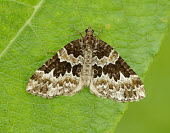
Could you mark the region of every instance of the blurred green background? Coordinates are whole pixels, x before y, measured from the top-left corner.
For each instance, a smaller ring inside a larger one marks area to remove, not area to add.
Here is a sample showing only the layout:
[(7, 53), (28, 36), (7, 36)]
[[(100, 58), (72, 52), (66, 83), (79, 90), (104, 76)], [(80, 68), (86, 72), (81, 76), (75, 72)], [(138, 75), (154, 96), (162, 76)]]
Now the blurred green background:
[[(122, 118), (117, 127), (115, 133), (146, 133), (169, 133), (170, 131), (170, 84), (169, 86), (170, 80), (170, 28), (164, 37), (162, 41), (162, 45), (160, 51), (157, 56), (154, 57), (153, 63), (149, 69), (144, 79), (144, 82), (146, 90), (146, 98), (140, 102), (132, 103), (129, 104), (128, 109), (125, 114)], [(168, 21), (169, 27), (170, 25), (170, 16)]]

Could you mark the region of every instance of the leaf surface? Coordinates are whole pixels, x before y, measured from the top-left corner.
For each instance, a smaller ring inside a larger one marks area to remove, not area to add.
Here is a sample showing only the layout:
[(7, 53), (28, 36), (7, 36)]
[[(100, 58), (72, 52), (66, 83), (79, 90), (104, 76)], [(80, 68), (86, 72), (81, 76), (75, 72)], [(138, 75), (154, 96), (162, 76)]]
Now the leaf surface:
[(3, 132), (85, 132), (114, 132), (115, 127), (127, 108), (128, 103), (117, 103), (112, 100), (99, 98), (89, 92), (89, 88), (84, 88), (81, 92), (73, 96), (61, 96), (51, 99), (46, 99), (26, 93), (26, 84), (33, 73), (54, 54), (46, 51), (54, 51), (58, 50), (71, 41), (81, 37), (78, 35), (67, 37), (76, 33), (73, 23), (79, 31), (84, 31), (90, 23), (96, 34), (100, 31), (100, 27), (102, 27), (102, 31), (99, 36), (104, 41), (114, 47), (117, 46), (116, 50), (124, 59), (138, 74), (142, 79), (152, 61), (153, 56), (158, 53), (160, 46), (160, 42), (164, 34), (167, 30), (167, 19), (168, 9), (167, 0), (160, 1), (160, 3), (154, 0), (134, 1), (119, 0), (91, 1), (81, 0), (77, 1), (71, 0), (60, 1), (54, 0), (5, 0), (0, 0), (0, 18), (1, 22), (0, 29), (0, 100), (0, 131)]

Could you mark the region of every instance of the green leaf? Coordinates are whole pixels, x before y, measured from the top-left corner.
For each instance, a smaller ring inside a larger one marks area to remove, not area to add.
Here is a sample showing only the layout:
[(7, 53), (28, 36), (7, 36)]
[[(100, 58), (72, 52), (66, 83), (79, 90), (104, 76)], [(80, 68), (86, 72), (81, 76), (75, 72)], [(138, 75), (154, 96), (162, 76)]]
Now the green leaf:
[(53, 55), (46, 52), (58, 50), (71, 41), (80, 38), (79, 35), (67, 37), (76, 33), (73, 27), (73, 23), (79, 31), (84, 31), (90, 23), (97, 34), (101, 26), (103, 27), (99, 37), (112, 46), (117, 46), (117, 50), (124, 59), (138, 74), (142, 79), (152, 61), (153, 56), (158, 53), (160, 46), (160, 42), (167, 29), (168, 0), (162, 0), (161, 2), (154, 0), (148, 0), (140, 1), (136, 0), (130, 1), (122, 0), (88, 1), (84, 0), (74, 1), (64, 0), (66, 1), (50, 0), (7, 0), (0, 0), (0, 18), (1, 22), (0, 29), (0, 94), (0, 132), (86, 132), (114, 132), (116, 125), (124, 113), (127, 107), (127, 103), (117, 103), (112, 100), (100, 98), (90, 93), (88, 88), (84, 88), (81, 92), (73, 96), (61, 96), (51, 99), (44, 99), (40, 97), (31, 95), (26, 92), (26, 85), (28, 80), (37, 69)]

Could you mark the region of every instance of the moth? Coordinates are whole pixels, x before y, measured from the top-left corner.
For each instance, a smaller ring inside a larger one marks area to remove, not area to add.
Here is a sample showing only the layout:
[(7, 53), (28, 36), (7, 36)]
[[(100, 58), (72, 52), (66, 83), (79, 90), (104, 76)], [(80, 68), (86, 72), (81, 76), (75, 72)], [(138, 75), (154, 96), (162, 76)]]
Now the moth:
[(74, 40), (69, 43), (60, 50), (51, 58), (36, 71), (28, 81), (26, 89), (29, 93), (47, 98), (52, 98), (56, 96), (63, 95), (69, 96), (73, 95), (82, 90), (85, 85), (90, 88), (90, 92), (100, 97), (106, 98), (113, 99), (118, 102), (129, 102), (138, 101), (141, 99), (145, 98), (145, 91), (144, 86), (141, 80), (135, 72), (130, 67), (119, 55), (111, 46), (97, 37), (93, 36), (94, 32), (91, 28), (91, 25), (89, 25), (88, 29), (85, 30), (85, 36), (83, 37), (80, 32), (79, 32), (82, 37), (81, 39)]

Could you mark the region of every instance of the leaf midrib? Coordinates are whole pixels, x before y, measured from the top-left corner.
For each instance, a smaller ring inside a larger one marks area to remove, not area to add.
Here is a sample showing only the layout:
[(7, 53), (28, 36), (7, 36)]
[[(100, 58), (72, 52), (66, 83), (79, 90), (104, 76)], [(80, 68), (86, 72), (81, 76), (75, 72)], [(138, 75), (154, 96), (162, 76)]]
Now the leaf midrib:
[(31, 21), (34, 17), (36, 13), (41, 6), (44, 1), (45, 0), (41, 0), (36, 6), (33, 6), (34, 10), (31, 16), (30, 17), (25, 23), (19, 30), (12, 40), (11, 40), (4, 50), (2, 52), (0, 55), (0, 60), (2, 57), (10, 47), (12, 44), (21, 33), (23, 31), (26, 26), (31, 24)]

